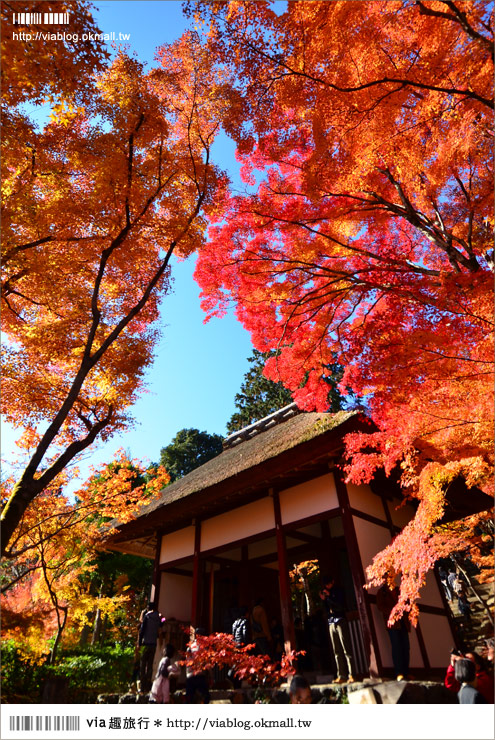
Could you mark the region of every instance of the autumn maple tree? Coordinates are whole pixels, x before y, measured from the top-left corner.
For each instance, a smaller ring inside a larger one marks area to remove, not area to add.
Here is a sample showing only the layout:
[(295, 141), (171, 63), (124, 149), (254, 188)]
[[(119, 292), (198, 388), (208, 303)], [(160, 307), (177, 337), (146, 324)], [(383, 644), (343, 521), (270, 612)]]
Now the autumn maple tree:
[[(51, 43), (34, 32), (29, 40), (13, 39), (13, 33), (29, 30), (21, 25), (12, 26), (14, 13), (33, 13), (38, 14), (68, 12), (66, 4), (58, 1), (42, 0), (35, 1), (29, 0), (21, 4), (17, 0), (7, 1), (1, 4), (1, 48), (2, 64), (1, 75), (3, 124), (10, 118), (15, 119), (15, 125), (22, 126), (23, 111), (16, 106), (23, 103), (39, 104), (49, 100), (53, 102), (63, 98), (81, 102), (90, 100), (92, 90), (92, 79), (95, 72), (102, 72), (110, 55), (99, 35), (101, 32), (91, 14), (92, 4), (86, 0), (70, 0), (70, 30), (63, 42)], [(42, 31), (54, 31), (48, 24)], [(88, 42), (83, 42), (83, 36), (93, 39)], [(29, 132), (29, 123), (26, 119), (26, 132)]]
[(189, 11), (203, 26), (212, 53), (238, 74), (230, 95), (232, 113), (225, 125), (235, 141), (247, 192), (227, 194), (209, 226), (210, 241), (199, 257), (196, 274), (203, 291), (203, 304), (209, 315), (221, 315), (231, 301), (259, 352), (277, 351), (264, 370), (271, 380), (284, 382), (301, 408), (325, 410), (329, 364), (336, 362), (346, 369), (341, 384), (366, 400), (376, 431), (347, 437), (348, 477), (356, 483), (367, 482), (380, 465), (389, 473), (400, 464), (404, 491), (420, 501), (416, 517), (368, 571), (372, 583), (379, 583), (394, 571), (402, 574), (400, 610), (418, 614), (414, 603), (426, 574), (439, 556), (468, 544), (470, 536), (435, 528), (444, 513), (446, 489), (458, 477), (485, 491), (490, 491), (492, 455), (492, 367), (493, 203), (492, 132), (493, 34), (489, 3), (428, 1), (290, 2), (280, 15), (270, 3), (231, 2), (189, 3)]
[(187, 652), (185, 658), (179, 663), (196, 673), (209, 670), (229, 667), (238, 678), (246, 680), (252, 685), (269, 687), (277, 685), (282, 680), (295, 673), (298, 656), (305, 655), (304, 651), (291, 651), (282, 655), (280, 662), (274, 662), (268, 655), (256, 654), (252, 652), (255, 645), (251, 644), (241, 647), (236, 645), (233, 635), (225, 633), (214, 633), (207, 636), (196, 635), (194, 640), (196, 647), (195, 651)]
[[(139, 61), (120, 50), (111, 62), (105, 62), (105, 53), (89, 52), (89, 45), (65, 48), (47, 68), (43, 48), (29, 48), (12, 39), (12, 25), (4, 38), (4, 55), (14, 63), (7, 71), (9, 114), (5, 122), (3, 140), (3, 200), (2, 327), (5, 334), (2, 387), (4, 419), (20, 429), (33, 450), (13, 486), (2, 513), (2, 553), (6, 552), (27, 507), (44, 491), (53, 488), (70, 463), (97, 439), (105, 439), (131, 422), (128, 410), (143, 387), (143, 375), (153, 358), (161, 298), (170, 290), (170, 260), (174, 253), (184, 258), (204, 243), (205, 216), (212, 211), (223, 177), (211, 163), (210, 152), (223, 110), (223, 82), (195, 33), (187, 33), (172, 45), (162, 47), (157, 54), (158, 67), (147, 73)], [(42, 102), (51, 109), (51, 120), (40, 128), (19, 104)], [(95, 30), (84, 3), (74, 4), (80, 23)]]
[[(50, 661), (54, 662), (66, 625), (80, 632), (92, 619), (113, 618), (130, 597), (123, 592), (107, 593), (101, 588), (95, 591), (92, 587), (98, 564), (98, 555), (105, 533), (111, 533), (114, 520), (127, 521), (135, 516), (141, 507), (159, 494), (171, 478), (162, 467), (156, 466), (151, 470), (137, 460), (130, 460), (121, 450), (112, 462), (93, 471), (89, 479), (72, 495), (64, 494), (62, 482), (67, 483), (68, 472), (58, 476), (57, 486), (46, 488), (26, 509), (6, 549), (2, 570), (3, 638), (16, 640), (24, 651), (35, 658), (46, 651), (48, 638), (55, 638), (50, 650)], [(14, 480), (5, 480), (3, 494), (7, 499)]]

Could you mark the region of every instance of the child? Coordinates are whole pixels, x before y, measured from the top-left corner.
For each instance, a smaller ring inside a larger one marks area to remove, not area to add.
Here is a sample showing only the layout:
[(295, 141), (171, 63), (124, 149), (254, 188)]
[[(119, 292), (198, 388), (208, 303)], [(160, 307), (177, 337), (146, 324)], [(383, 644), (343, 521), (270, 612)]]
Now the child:
[[(187, 666), (186, 673), (186, 703), (200, 703), (209, 704), (210, 700), (208, 681), (208, 671), (203, 671), (195, 672), (191, 666)], [(188, 659), (192, 659), (200, 648), (197, 638), (207, 635), (205, 629), (200, 627), (191, 627), (190, 640), (188, 645), (186, 654)]]
[(163, 656), (159, 663), (156, 676), (151, 689), (151, 701), (155, 703), (170, 703), (170, 676), (178, 674), (179, 670), (177, 664), (171, 661), (176, 652), (174, 646), (169, 643), (164, 647)]

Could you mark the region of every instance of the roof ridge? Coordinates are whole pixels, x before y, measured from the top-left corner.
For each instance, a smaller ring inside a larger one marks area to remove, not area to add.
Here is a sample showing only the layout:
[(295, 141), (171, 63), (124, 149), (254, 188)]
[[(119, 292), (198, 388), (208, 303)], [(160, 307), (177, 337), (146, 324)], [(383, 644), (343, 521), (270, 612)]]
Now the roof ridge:
[(225, 450), (233, 447), (248, 439), (249, 439), (262, 432), (302, 412), (294, 401), (284, 407), (273, 412), (259, 420), (248, 425), (224, 438), (223, 443), (223, 449)]

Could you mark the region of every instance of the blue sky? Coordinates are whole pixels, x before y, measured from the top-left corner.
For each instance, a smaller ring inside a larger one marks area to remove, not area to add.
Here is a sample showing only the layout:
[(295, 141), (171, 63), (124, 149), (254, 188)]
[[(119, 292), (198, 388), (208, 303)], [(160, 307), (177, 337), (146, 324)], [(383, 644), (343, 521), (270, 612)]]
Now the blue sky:
[[(232, 315), (203, 324), (205, 316), (199, 305), (199, 289), (193, 279), (194, 259), (173, 265), (174, 291), (163, 300), (161, 322), (163, 336), (156, 349), (156, 360), (148, 375), (148, 390), (131, 410), (137, 422), (132, 429), (111, 439), (108, 443), (94, 447), (80, 465), (82, 477), (86, 477), (89, 463), (96, 465), (110, 460), (119, 447), (129, 450), (133, 457), (158, 461), (160, 448), (168, 444), (179, 429), (192, 427), (225, 435), (225, 426), (234, 410), (234, 399), (249, 365), (247, 359), (252, 349), (249, 335)], [(179, 37), (189, 23), (181, 11), (181, 3), (174, 0), (107, 0), (95, 3), (94, 13), (101, 31), (130, 34), (129, 50), (137, 53), (138, 58), (152, 66), (156, 47)], [(214, 155), (216, 162), (229, 173), (236, 186), (240, 187), (237, 164), (234, 158), (235, 145), (223, 134), (215, 144)], [(7, 464), (12, 455), (16, 434), (4, 424), (2, 430), (2, 458)]]

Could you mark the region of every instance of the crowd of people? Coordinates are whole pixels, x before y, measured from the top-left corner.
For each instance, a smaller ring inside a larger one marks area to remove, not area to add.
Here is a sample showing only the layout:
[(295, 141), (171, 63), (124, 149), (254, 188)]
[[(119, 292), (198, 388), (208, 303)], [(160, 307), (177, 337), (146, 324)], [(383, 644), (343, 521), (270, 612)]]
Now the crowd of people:
[(462, 617), (469, 626), (472, 622), (472, 613), (468, 598), (467, 584), (461, 573), (452, 568), (448, 571), (441, 565), (438, 570), (439, 577), (447, 600), (450, 605), (454, 603), (457, 598), (457, 607)]
[[(162, 646), (165, 620), (158, 611), (156, 603), (151, 602), (141, 615), (131, 683), (140, 693), (149, 694), (149, 702), (169, 703), (180, 672), (180, 660), (194, 657), (199, 649), (198, 637), (207, 633), (200, 627), (191, 627), (190, 638), (184, 655), (169, 641), (163, 646), (161, 656), (154, 672), (155, 657), (158, 645)], [(453, 648), (444, 682), (447, 689), (456, 693), (459, 703), (494, 703), (493, 656), (493, 642), (487, 649), (485, 658), (474, 651), (462, 653)], [(229, 617), (229, 628), (238, 649), (250, 644), (254, 655), (269, 655), (274, 662), (280, 660), (284, 650), (284, 635), (282, 625), (275, 619), (269, 619), (263, 599), (260, 595), (251, 609), (246, 604), (232, 611)], [(323, 585), (319, 594), (328, 629), (328, 636), (338, 673), (333, 682), (339, 684), (355, 682), (355, 666), (346, 614), (345, 592), (330, 575), (322, 579)], [(396, 680), (413, 679), (409, 672), (409, 642), (410, 622), (405, 616), (389, 625), (390, 615), (398, 601), (399, 589), (385, 584), (376, 593), (376, 607), (381, 612), (389, 636)], [(196, 671), (187, 665), (185, 679), (185, 703), (209, 703), (210, 697), (208, 671)], [(303, 673), (311, 663), (311, 657), (301, 656), (296, 664), (297, 670), (289, 685), (289, 702), (295, 704), (312, 703), (311, 687)], [(440, 567), (439, 574), (448, 601), (458, 598), (460, 613), (469, 613), (465, 581), (453, 570), (448, 573)], [(300, 650), (304, 635), (302, 620), (295, 619), (296, 647)], [(242, 683), (232, 668), (227, 675), (231, 686), (238, 689)]]

